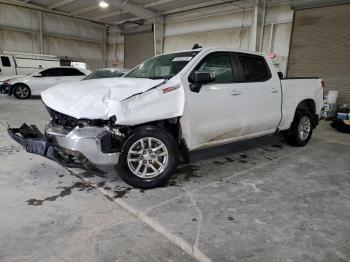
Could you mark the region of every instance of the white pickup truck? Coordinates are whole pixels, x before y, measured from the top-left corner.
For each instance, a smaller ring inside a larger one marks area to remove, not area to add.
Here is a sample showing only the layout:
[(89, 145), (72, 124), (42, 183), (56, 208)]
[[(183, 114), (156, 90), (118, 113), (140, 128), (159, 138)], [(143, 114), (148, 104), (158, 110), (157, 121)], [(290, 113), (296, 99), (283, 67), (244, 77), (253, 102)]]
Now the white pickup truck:
[(52, 55), (48, 55), (27, 53), (11, 52), (7, 51), (3, 51), (0, 55), (0, 82), (5, 80), (23, 76), (25, 75), (34, 73), (42, 69), (51, 67), (60, 66), (60, 59), (56, 56)]
[(9, 134), (29, 152), (41, 155), (67, 166), (90, 168), (100, 165), (116, 165), (117, 173), (130, 185), (141, 188), (152, 188), (164, 184), (174, 172), (180, 159), (188, 161), (188, 152), (194, 150), (272, 134), (281, 130), (289, 143), (296, 146), (303, 146), (307, 144), (319, 120), (319, 114), (323, 105), (323, 86), (321, 78), (280, 79), (280, 74), (276, 72), (272, 61), (264, 54), (216, 48), (204, 48), (156, 56), (146, 61), (121, 78), (111, 79), (99, 79), (58, 85), (42, 92), (42, 99), (52, 119), (42, 134), (34, 125), (28, 127), (25, 123), (19, 128), (8, 128)]

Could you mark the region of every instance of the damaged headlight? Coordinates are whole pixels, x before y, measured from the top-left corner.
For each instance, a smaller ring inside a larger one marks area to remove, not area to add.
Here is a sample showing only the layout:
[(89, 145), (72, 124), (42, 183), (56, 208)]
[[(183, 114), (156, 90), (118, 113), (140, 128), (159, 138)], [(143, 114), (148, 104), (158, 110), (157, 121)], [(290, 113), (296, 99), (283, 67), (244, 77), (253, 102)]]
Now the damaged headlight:
[(59, 126), (69, 130), (71, 130), (78, 126), (80, 127), (95, 126), (100, 127), (109, 125), (110, 121), (111, 120), (96, 119), (92, 120), (88, 119), (78, 119), (64, 114), (56, 111), (48, 107), (46, 107), (46, 108), (50, 115), (51, 116), (53, 125)]

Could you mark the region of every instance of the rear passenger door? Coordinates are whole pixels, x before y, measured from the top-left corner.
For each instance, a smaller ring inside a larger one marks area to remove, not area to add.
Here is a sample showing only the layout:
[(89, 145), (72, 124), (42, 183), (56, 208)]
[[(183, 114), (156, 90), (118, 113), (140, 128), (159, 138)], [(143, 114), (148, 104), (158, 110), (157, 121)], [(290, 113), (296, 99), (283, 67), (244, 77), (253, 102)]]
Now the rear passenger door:
[(277, 75), (272, 74), (266, 61), (264, 56), (241, 53), (232, 53), (240, 72), (240, 83), (236, 85), (235, 90), (239, 99), (235, 101), (239, 106), (242, 124), (242, 130), (241, 135), (249, 135), (263, 133), (272, 133), (276, 129), (281, 118), (281, 94), (280, 81)]
[(46, 89), (55, 85), (58, 83), (61, 76), (61, 73), (60, 68), (52, 68), (41, 71), (40, 74), (34, 74), (31, 78), (29, 82), (27, 82), (32, 92), (32, 94), (39, 94)]

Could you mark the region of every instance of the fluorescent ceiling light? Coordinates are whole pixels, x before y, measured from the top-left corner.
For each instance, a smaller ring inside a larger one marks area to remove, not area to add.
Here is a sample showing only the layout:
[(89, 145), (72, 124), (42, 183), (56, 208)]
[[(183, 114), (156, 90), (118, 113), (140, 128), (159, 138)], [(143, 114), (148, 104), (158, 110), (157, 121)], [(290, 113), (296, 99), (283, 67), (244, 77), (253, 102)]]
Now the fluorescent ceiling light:
[(102, 8), (106, 8), (110, 5), (108, 3), (104, 1), (100, 1), (99, 4), (100, 7)]

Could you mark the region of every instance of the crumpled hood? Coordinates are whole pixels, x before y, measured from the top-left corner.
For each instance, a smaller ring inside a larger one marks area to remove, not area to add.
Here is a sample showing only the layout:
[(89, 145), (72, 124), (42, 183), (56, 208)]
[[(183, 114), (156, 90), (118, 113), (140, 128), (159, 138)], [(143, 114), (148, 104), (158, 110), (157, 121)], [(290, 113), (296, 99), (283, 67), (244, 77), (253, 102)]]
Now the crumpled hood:
[(119, 102), (136, 94), (140, 94), (157, 86), (164, 82), (164, 79), (158, 80), (131, 78), (109, 78), (105, 79), (100, 79), (79, 81), (59, 84), (44, 91), (40, 94), (45, 105), (61, 113), (80, 119), (80, 118), (93, 119), (108, 119), (112, 116), (117, 114), (119, 109)]

